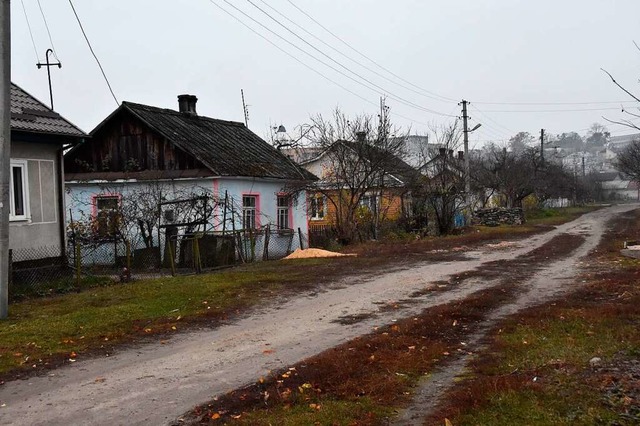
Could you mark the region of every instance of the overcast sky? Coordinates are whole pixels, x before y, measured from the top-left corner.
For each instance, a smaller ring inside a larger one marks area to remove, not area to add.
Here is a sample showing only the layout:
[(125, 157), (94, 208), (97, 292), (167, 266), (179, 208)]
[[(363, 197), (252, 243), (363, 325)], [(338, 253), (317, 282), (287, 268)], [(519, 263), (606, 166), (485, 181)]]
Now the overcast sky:
[[(290, 132), (316, 114), (328, 115), (338, 105), (346, 114), (377, 113), (380, 95), (386, 95), (394, 122), (419, 134), (426, 134), (429, 124), (447, 123), (460, 114), (459, 100), (470, 100), (471, 126), (482, 123), (471, 139), (474, 145), (490, 140), (503, 140), (522, 130), (537, 135), (542, 127), (553, 134), (574, 131), (584, 135), (591, 123), (621, 118), (620, 102), (631, 99), (614, 86), (600, 68), (608, 69), (619, 81), (640, 94), (640, 52), (632, 42), (640, 43), (640, 0), (469, 0), (447, 1), (403, 0), (120, 0), (102, 1), (74, 0), (74, 6), (118, 99), (177, 110), (177, 94), (188, 93), (198, 96), (198, 114), (243, 122), (240, 89), (244, 89), (251, 129), (265, 138), (270, 125), (284, 124)], [(88, 132), (117, 107), (83, 37), (68, 0), (41, 0), (55, 50), (64, 67), (52, 69), (55, 110)], [(12, 80), (48, 105), (49, 97), (46, 71), (35, 66), (51, 45), (37, 0), (12, 0)], [(632, 133), (628, 128), (608, 125), (612, 135)], [(37, 59), (23, 7), (29, 20), (37, 50)], [(273, 20), (254, 6), (258, 6), (280, 22)], [(298, 46), (300, 51), (270, 31)], [(321, 63), (301, 51), (306, 51), (326, 64)]]

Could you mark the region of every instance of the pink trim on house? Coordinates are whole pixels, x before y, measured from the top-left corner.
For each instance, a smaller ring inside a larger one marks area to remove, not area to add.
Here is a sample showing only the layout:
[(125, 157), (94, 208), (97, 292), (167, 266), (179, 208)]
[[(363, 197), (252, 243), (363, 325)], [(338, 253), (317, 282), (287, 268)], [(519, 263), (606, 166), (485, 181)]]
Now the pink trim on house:
[(98, 213), (97, 210), (97, 198), (118, 198), (118, 204), (120, 205), (122, 201), (122, 194), (118, 193), (101, 193), (99, 194), (93, 194), (91, 197), (91, 216), (92, 218), (96, 218)]

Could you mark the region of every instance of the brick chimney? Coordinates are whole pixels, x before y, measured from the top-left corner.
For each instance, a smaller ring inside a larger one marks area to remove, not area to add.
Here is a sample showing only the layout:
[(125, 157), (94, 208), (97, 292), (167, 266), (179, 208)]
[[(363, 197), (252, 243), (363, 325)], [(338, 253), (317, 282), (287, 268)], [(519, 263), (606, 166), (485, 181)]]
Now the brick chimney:
[(457, 152), (458, 156), (458, 160), (462, 161), (463, 159), (464, 161), (464, 151), (459, 151)]
[(184, 94), (178, 96), (179, 112), (191, 115), (197, 115), (196, 109), (197, 97), (193, 95)]
[(441, 157), (445, 157), (446, 155), (446, 148), (439, 148), (439, 154)]
[(356, 132), (356, 138), (357, 142), (365, 142), (366, 140), (367, 133), (363, 131), (360, 131)]

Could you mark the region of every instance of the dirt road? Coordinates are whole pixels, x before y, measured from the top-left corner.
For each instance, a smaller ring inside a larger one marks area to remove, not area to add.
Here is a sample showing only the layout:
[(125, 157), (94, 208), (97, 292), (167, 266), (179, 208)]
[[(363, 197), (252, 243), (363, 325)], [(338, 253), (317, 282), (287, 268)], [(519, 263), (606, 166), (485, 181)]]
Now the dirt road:
[[(264, 309), (234, 323), (211, 330), (199, 331), (177, 337), (165, 344), (150, 344), (127, 350), (106, 358), (83, 361), (54, 371), (47, 376), (6, 383), (0, 387), (0, 424), (33, 425), (108, 424), (166, 424), (187, 410), (220, 394), (256, 380), (270, 371), (291, 365), (295, 362), (370, 331), (375, 327), (412, 314), (428, 307), (462, 298), (490, 284), (472, 280), (452, 289), (430, 293), (424, 291), (451, 276), (479, 267), (486, 262), (513, 258), (533, 250), (561, 233), (579, 234), (585, 236), (585, 242), (574, 255), (556, 264), (550, 258), (549, 265), (530, 280), (528, 298), (520, 298), (521, 303), (505, 306), (503, 313), (516, 311), (527, 303), (555, 294), (574, 274), (576, 264), (599, 242), (607, 220), (614, 215), (638, 207), (628, 205), (611, 207), (591, 213), (547, 233), (535, 236), (504, 248), (488, 246), (476, 251), (465, 253), (465, 260), (417, 265), (405, 270), (400, 269), (372, 277), (363, 277), (333, 284), (325, 292), (305, 294)], [(386, 308), (408, 298), (420, 303), (399, 304), (397, 309)], [(345, 320), (356, 316), (362, 321), (346, 326)]]

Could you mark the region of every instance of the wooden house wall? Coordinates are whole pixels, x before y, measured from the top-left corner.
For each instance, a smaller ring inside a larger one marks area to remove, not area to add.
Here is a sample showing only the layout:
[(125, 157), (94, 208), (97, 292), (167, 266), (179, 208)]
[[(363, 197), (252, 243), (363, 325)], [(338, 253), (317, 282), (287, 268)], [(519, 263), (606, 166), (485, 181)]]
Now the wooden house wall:
[(206, 167), (192, 156), (180, 149), (135, 117), (126, 111), (122, 111), (115, 116), (85, 144), (65, 158), (65, 172), (70, 173), (99, 172), (129, 172), (149, 170), (183, 170), (202, 169)]

